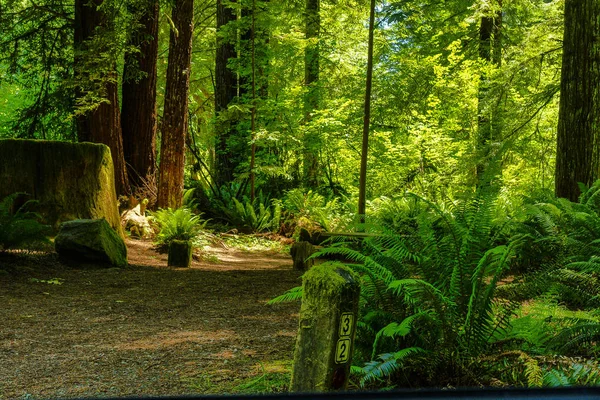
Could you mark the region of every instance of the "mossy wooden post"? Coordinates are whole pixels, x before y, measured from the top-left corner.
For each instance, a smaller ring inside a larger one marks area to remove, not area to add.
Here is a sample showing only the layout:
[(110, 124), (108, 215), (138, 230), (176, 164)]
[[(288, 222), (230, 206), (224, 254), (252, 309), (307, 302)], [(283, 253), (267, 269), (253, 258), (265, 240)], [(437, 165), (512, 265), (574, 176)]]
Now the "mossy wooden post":
[(293, 268), (299, 270), (308, 270), (315, 264), (313, 259), (306, 260), (315, 252), (314, 246), (310, 243), (305, 241), (300, 241), (293, 244), (290, 249), (290, 253), (293, 259)]
[(300, 324), (295, 351), (291, 382), (291, 391), (296, 392), (321, 392), (346, 390), (350, 371), (358, 309), (360, 289), (358, 278), (348, 267), (336, 262), (327, 262), (314, 267), (303, 276), (303, 295), (300, 316)]
[(192, 255), (192, 249), (193, 247), (191, 241), (179, 240), (174, 240), (169, 244), (168, 257), (168, 266), (171, 267), (186, 268), (190, 267), (191, 263)]

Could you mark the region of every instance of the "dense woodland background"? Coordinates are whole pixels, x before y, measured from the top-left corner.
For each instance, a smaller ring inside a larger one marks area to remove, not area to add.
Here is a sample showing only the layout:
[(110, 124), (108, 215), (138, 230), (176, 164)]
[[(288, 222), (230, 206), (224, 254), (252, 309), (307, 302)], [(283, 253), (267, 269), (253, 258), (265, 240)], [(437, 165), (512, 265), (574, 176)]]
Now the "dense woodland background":
[[(275, 232), (297, 238), (320, 231), (362, 231), (362, 240), (328, 244), (319, 255), (339, 257), (361, 276), (362, 294), (353, 372), (361, 386), (567, 385), (599, 383), (600, 287), (600, 140), (600, 0), (407, 0), (395, 1), (309, 0), (170, 1), (77, 0), (73, 3), (54, 0), (0, 1), (0, 137), (102, 142), (111, 147), (118, 195), (147, 200), (164, 232), (169, 220), (193, 221), (192, 238), (207, 226), (197, 214), (227, 227), (249, 232)], [(296, 288), (274, 301), (299, 299), (302, 289)]]
[[(301, 186), (329, 195), (356, 197), (358, 191), (367, 62), (369, 4), (365, 1), (232, 1), (206, 2), (83, 1), (73, 3), (52, 1), (20, 2), (2, 1), (0, 19), (2, 30), (1, 53), (0, 136), (64, 140), (88, 140), (108, 143), (113, 152), (119, 194), (128, 194), (145, 184), (181, 187), (182, 149), (186, 146), (185, 185), (199, 186), (215, 197), (221, 189), (238, 197), (250, 194), (251, 171), (255, 174), (256, 190), (269, 197), (278, 197), (286, 190)], [(435, 199), (460, 197), (473, 192), (491, 158), (497, 161), (497, 178), (506, 199), (540, 188), (552, 188), (555, 168), (564, 1), (458, 1), (382, 2), (376, 5), (370, 145), (366, 185), (368, 199), (414, 191)], [(161, 197), (158, 190), (159, 205), (176, 206), (179, 198)], [(257, 156), (251, 169), (253, 148)]]

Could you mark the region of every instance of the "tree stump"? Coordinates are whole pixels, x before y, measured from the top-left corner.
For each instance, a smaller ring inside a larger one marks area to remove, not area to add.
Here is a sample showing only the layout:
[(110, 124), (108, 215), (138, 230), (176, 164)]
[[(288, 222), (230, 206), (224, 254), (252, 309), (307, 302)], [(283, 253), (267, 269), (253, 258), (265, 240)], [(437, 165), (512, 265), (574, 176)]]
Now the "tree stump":
[(328, 262), (315, 266), (303, 276), (303, 293), (299, 329), (296, 345), (290, 388), (292, 392), (321, 392), (345, 390), (348, 384), (358, 312), (360, 289), (359, 279), (349, 268), (338, 262)]
[(186, 268), (190, 267), (192, 258), (192, 251), (193, 247), (191, 241), (178, 240), (174, 240), (169, 244), (168, 257), (168, 266), (171, 267)]
[(310, 269), (314, 264), (314, 260), (312, 259), (307, 260), (315, 251), (315, 247), (308, 242), (304, 241), (299, 241), (301, 242), (296, 242), (291, 246), (290, 253), (293, 259), (293, 268), (297, 270), (302, 270), (302, 271)]

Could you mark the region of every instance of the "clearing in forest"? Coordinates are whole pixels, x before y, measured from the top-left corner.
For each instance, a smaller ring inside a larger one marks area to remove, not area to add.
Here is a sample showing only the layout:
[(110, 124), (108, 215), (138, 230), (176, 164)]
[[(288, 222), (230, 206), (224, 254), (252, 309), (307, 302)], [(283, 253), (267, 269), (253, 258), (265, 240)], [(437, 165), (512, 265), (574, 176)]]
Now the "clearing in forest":
[(29, 255), (4, 255), (0, 262), (0, 399), (217, 393), (236, 391), (275, 378), (277, 390), (285, 390), (296, 335), (299, 303), (268, 306), (268, 300), (299, 284), (300, 272), (292, 270), (291, 258), (282, 254), (219, 249), (211, 258), (212, 262), (194, 261), (191, 269), (166, 269), (166, 254), (158, 254), (147, 241), (127, 241), (130, 267), (123, 269), (67, 268), (58, 262), (55, 254)]

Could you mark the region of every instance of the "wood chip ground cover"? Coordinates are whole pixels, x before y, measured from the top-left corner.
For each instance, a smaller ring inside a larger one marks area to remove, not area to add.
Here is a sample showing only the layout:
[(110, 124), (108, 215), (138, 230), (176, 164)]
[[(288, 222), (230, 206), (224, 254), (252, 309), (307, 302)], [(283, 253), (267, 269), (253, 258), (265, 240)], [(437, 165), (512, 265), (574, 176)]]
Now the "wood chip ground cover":
[(269, 306), (268, 300), (299, 284), (299, 272), (292, 270), (291, 258), (281, 254), (241, 252), (230, 249), (214, 251), (219, 263), (194, 261), (191, 269), (171, 269), (166, 267), (166, 255), (153, 251), (150, 242), (128, 241), (130, 267), (123, 269), (98, 269), (93, 266), (65, 267), (53, 255), (3, 256), (0, 260), (0, 399), (224, 393), (259, 378), (268, 372), (285, 373), (291, 362), (297, 326), (299, 303)]

